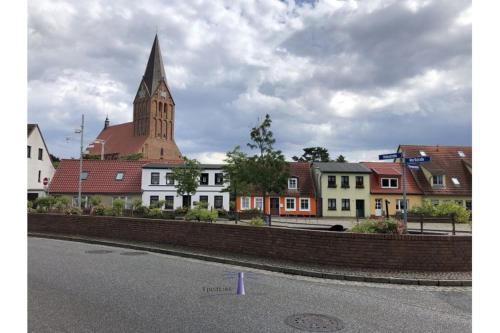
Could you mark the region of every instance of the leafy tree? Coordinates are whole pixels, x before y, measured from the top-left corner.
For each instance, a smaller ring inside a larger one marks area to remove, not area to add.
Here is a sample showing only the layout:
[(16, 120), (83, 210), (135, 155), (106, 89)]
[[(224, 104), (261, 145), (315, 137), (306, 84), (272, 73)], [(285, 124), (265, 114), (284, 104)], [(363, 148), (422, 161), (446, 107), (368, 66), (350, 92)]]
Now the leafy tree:
[[(273, 146), (275, 142), (272, 131), (270, 129), (272, 121), (270, 117), (267, 113), (264, 121), (259, 125), (253, 128), (250, 133), (250, 137), (252, 142), (247, 144), (252, 149), (257, 149), (259, 153), (247, 159), (242, 177), (259, 193), (261, 193), (264, 199), (268, 193), (280, 193), (286, 188), (289, 175), (289, 167), (284, 156), (280, 150), (274, 150)], [(263, 201), (263, 211), (266, 212), (266, 200)]]
[(184, 164), (173, 168), (172, 177), (176, 183), (175, 187), (178, 195), (191, 195), (195, 194), (199, 184), (199, 178), (201, 173), (200, 164), (196, 159), (190, 159), (184, 156)]
[(114, 199), (112, 205), (112, 210), (115, 216), (120, 216), (123, 214), (123, 210), (125, 205), (125, 201), (121, 199)]
[(102, 198), (100, 196), (94, 195), (89, 198), (90, 204), (93, 207), (99, 206), (102, 202)]
[(339, 155), (336, 160), (336, 162), (340, 162), (343, 163), (347, 162), (347, 161), (343, 155)]
[(140, 153), (133, 153), (120, 157), (121, 160), (139, 160), (143, 158), (143, 153), (139, 152)]
[(225, 165), (223, 167), (224, 179), (229, 181), (223, 191), (230, 193), (233, 199), (236, 198), (236, 194), (247, 193), (249, 191), (248, 187), (247, 178), (245, 174), (248, 161), (248, 158), (246, 154), (240, 150), (240, 146), (236, 146), (232, 151), (226, 153)]
[(304, 153), (301, 157), (294, 156), (291, 158), (295, 161), (306, 162), (329, 162), (330, 160), (329, 154), (327, 149), (322, 147), (309, 147), (307, 148), (303, 148)]

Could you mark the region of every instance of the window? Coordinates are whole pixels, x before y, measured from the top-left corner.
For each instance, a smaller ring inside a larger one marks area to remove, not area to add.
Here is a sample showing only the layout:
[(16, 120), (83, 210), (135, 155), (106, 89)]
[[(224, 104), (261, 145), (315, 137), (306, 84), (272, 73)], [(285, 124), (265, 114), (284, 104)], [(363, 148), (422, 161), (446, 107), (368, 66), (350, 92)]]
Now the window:
[(396, 178), (381, 178), (381, 187), (384, 188), (398, 188), (398, 179)]
[(165, 196), (165, 209), (168, 210), (173, 210), (174, 208), (174, 196)]
[(432, 176), (432, 185), (435, 186), (444, 186), (444, 176), (442, 175), (435, 175), (437, 176)]
[(162, 158), (164, 154), (164, 150), (162, 147), (160, 150), (160, 155)]
[[(397, 199), (396, 202), (396, 210), (399, 211), (404, 211), (405, 207), (403, 199)], [(409, 200), (407, 198), (406, 202), (406, 206), (410, 205), (409, 204)]]
[(215, 184), (218, 185), (222, 185), (223, 183), (223, 173), (215, 173)]
[(308, 198), (300, 198), (300, 210), (303, 211), (309, 211), (310, 209), (310, 199)]
[(39, 170), (38, 173), (38, 183), (42, 182), (41, 181), (41, 170)]
[(174, 185), (173, 173), (172, 175), (172, 173), (166, 173), (166, 185)]
[(421, 156), (426, 156), (428, 155), (424, 152), (426, 151), (421, 151), (419, 152)]
[(81, 175), (81, 180), (85, 180), (88, 179), (88, 173), (89, 175), (88, 171), (83, 171)]
[(296, 209), (295, 206), (295, 198), (286, 198), (285, 201), (285, 210), (288, 211), (294, 211)]
[(297, 189), (297, 178), (289, 178), (288, 181), (288, 189)]
[(342, 199), (342, 210), (345, 211), (349, 211), (350, 209), (350, 199)]
[(328, 210), (336, 211), (337, 207), (336, 209), (336, 199), (328, 199)]
[(157, 172), (152, 172), (151, 175), (151, 185), (159, 185), (159, 173)]
[(336, 182), (336, 176), (328, 176), (328, 188), (335, 188), (337, 187)]
[(208, 196), (204, 195), (200, 195), (199, 200), (199, 202), (203, 202), (208, 204)]
[(158, 201), (159, 203), (159, 196), (150, 196), (150, 206), (153, 205), (155, 205)]
[(214, 208), (217, 209), (222, 209), (223, 207), (223, 196), (217, 195), (215, 196), (214, 197)]
[(382, 209), (382, 199), (378, 198), (380, 199), (375, 199), (375, 209), (378, 210)]
[(38, 150), (38, 160), (43, 160), (43, 150), (44, 149), (40, 148)]
[(255, 197), (254, 200), (254, 207), (259, 210), (262, 211), (263, 209), (263, 198), (261, 197)]
[[(83, 196), (82, 194), (81, 200), (82, 204), (81, 207), (83, 208), (87, 208), (88, 206), (88, 196)], [(77, 207), (78, 207), (78, 196), (74, 196), (72, 199), (72, 206)]]
[(460, 184), (459, 180), (455, 177), (453, 177), (451, 178), (454, 185), (460, 185)]
[(459, 158), (460, 157), (466, 157), (465, 153), (462, 151), (458, 151)]
[(349, 176), (341, 176), (341, 187), (343, 188), (347, 188), (351, 187), (349, 185)]
[(468, 210), (472, 210), (472, 200), (466, 200), (465, 203), (466, 209)]
[(248, 197), (241, 197), (241, 209), (243, 210), (250, 209), (250, 198)]
[(123, 180), (124, 176), (124, 172), (117, 172), (116, 175), (115, 179), (117, 180), (121, 180), (119, 181)]
[(364, 177), (362, 176), (356, 176), (356, 188), (364, 188)]
[(209, 181), (209, 174), (207, 173), (201, 173), (200, 178), (200, 185), (208, 185)]
[(30, 158), (31, 158), (31, 146), (28, 145), (27, 148), (27, 157)]
[(432, 201), (431, 199), (431, 204), (434, 206), (438, 206), (439, 204), (439, 200), (433, 199)]

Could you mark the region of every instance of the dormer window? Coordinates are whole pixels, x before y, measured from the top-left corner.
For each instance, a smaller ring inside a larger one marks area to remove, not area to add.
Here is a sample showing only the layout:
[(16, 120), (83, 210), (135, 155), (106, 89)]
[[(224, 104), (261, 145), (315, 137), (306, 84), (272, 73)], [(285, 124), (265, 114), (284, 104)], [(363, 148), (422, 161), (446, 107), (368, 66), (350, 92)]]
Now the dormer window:
[(86, 171), (82, 171), (81, 178), (81, 180), (86, 180), (88, 177), (88, 172)]
[(458, 151), (459, 158), (460, 157), (466, 157), (465, 153), (462, 151)]
[(124, 176), (124, 172), (117, 172), (116, 175), (115, 180), (121, 181), (122, 179), (123, 181)]
[(297, 178), (289, 178), (288, 181), (288, 189), (297, 189), (298, 185), (298, 181)]
[(460, 184), (459, 180), (455, 177), (452, 177), (451, 179), (454, 185), (460, 185)]
[(427, 156), (426, 152), (425, 151), (421, 151), (419, 152), (421, 156)]
[(398, 188), (398, 179), (396, 178), (381, 178), (381, 188)]
[(442, 175), (435, 175), (433, 176), (432, 177), (432, 186), (440, 187), (444, 186), (444, 176)]

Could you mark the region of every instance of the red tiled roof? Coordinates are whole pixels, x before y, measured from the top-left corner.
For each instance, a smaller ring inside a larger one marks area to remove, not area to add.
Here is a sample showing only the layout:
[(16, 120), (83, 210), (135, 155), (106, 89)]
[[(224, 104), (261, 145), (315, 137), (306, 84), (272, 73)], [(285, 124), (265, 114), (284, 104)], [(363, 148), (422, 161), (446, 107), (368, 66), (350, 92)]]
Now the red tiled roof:
[[(141, 184), (142, 166), (149, 161), (99, 160), (83, 160), (83, 171), (88, 171), (88, 178), (82, 181), (82, 193), (100, 193), (104, 194), (109, 193), (141, 193)], [(60, 163), (50, 184), (49, 189), (49, 193), (78, 193), (79, 160), (74, 159), (70, 160), (64, 158)], [(124, 172), (124, 176), (123, 180), (116, 180), (116, 172)]]
[[(112, 154), (117, 153), (121, 155), (126, 155), (140, 152), (143, 145), (147, 138), (147, 136), (134, 136), (134, 129), (133, 122), (127, 122), (129, 123), (124, 123), (107, 127), (103, 129), (97, 138), (106, 141), (104, 154)], [(94, 144), (94, 147), (88, 149), (90, 155), (101, 155), (101, 144)]]
[[(431, 145), (401, 145), (397, 151), (404, 151), (406, 157), (417, 157), (421, 156), (420, 151), (424, 151), (427, 156), (431, 157), (431, 161), (422, 163), (421, 166), (434, 175), (441, 174), (445, 175), (445, 188), (433, 188), (429, 180), (426, 179), (424, 172), (420, 169), (411, 171), (415, 178), (419, 186), (425, 194), (442, 195), (457, 195), (472, 196), (472, 176), (467, 167), (468, 164), (472, 169), (472, 146), (453, 146)], [(460, 184), (454, 185), (451, 179), (453, 177), (457, 178)], [(457, 152), (462, 151), (466, 157), (461, 157)]]
[[(370, 176), (370, 193), (375, 194), (403, 194), (403, 185), (401, 181), (402, 177), (403, 169), (400, 163), (388, 162), (360, 162), (364, 165), (372, 170), (373, 172)], [(409, 169), (408, 167), (406, 170), (406, 190), (408, 194), (422, 194), (422, 192)], [(381, 188), (381, 178), (385, 176), (390, 176), (393, 178), (398, 178), (398, 188)]]

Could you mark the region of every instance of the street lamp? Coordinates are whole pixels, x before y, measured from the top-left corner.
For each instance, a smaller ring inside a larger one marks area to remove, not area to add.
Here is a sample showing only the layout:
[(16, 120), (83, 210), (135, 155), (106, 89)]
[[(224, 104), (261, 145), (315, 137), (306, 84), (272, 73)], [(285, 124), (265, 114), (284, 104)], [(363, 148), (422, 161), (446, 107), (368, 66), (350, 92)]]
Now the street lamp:
[(80, 129), (76, 129), (75, 132), (77, 134), (81, 134), (80, 151), (80, 160), (79, 175), (78, 196), (78, 202), (79, 208), (81, 208), (82, 200), (81, 201), (82, 179), (83, 159), (83, 146), (84, 126), (84, 116), (82, 113), (82, 117)]

